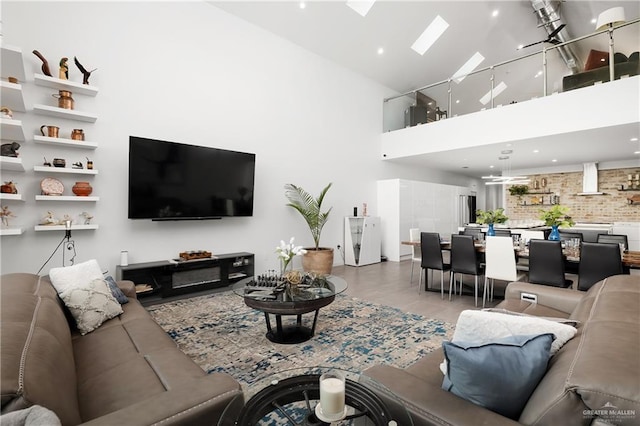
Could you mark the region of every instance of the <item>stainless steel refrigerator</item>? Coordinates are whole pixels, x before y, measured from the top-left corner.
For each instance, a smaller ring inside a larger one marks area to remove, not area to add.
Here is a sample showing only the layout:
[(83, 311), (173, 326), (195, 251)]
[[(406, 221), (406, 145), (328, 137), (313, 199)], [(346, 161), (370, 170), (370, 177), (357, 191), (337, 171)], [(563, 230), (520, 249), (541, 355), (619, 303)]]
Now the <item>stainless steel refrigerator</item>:
[(476, 196), (472, 195), (459, 195), (459, 205), (458, 210), (459, 214), (458, 225), (460, 226), (464, 226), (467, 224), (476, 222)]

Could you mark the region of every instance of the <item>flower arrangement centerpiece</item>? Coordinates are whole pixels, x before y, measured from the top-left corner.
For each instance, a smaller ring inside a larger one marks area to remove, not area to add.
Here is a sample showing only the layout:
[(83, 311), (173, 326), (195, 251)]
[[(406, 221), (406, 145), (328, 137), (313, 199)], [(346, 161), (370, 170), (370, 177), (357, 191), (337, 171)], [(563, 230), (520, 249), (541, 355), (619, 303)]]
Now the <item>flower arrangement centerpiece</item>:
[(540, 212), (539, 219), (545, 222), (545, 226), (551, 226), (552, 230), (548, 238), (550, 240), (560, 240), (560, 237), (558, 229), (560, 227), (569, 227), (574, 225), (575, 223), (568, 214), (569, 210), (567, 206), (555, 205), (547, 210), (541, 209)]
[(501, 224), (506, 222), (508, 218), (504, 213), (504, 208), (498, 208), (494, 210), (477, 210), (476, 212), (477, 220), (476, 218), (477, 223), (482, 224), (487, 224), (489, 229), (488, 228), (487, 235), (490, 236), (495, 236), (494, 224)]
[(281, 275), (285, 275), (287, 268), (295, 256), (304, 254), (307, 251), (301, 246), (294, 246), (294, 237), (291, 237), (288, 244), (281, 240), (280, 245), (276, 248), (276, 252), (280, 260), (281, 270)]

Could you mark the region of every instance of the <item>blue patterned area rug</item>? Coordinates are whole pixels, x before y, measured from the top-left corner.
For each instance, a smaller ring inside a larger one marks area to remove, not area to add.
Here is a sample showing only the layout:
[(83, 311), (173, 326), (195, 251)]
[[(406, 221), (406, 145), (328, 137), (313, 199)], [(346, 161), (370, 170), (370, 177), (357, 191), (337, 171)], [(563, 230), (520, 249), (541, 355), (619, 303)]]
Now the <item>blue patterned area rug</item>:
[[(152, 316), (175, 341), (179, 347), (207, 372), (226, 372), (248, 387), (260, 379), (284, 370), (317, 366), (340, 368), (357, 373), (375, 364), (387, 364), (405, 368), (429, 352), (440, 347), (443, 340), (450, 339), (453, 333), (453, 325), (414, 314), (405, 313), (398, 309), (339, 295), (334, 302), (320, 310), (315, 336), (305, 343), (286, 345), (273, 343), (265, 337), (266, 329), (264, 314), (246, 306), (242, 298), (230, 292), (185, 299), (148, 307)], [(313, 313), (303, 315), (303, 323), (312, 323)], [(283, 323), (295, 322), (295, 316), (283, 317)]]

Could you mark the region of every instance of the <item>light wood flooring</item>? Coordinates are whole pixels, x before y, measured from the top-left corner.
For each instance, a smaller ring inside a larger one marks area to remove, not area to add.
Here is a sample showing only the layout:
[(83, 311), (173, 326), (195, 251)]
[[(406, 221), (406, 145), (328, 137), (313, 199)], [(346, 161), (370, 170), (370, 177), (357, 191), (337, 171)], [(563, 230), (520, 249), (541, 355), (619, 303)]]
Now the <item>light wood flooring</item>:
[[(428, 318), (438, 319), (455, 324), (461, 311), (468, 309), (475, 309), (474, 295), (453, 296), (450, 302), (448, 293), (449, 285), (449, 272), (445, 273), (444, 280), (445, 295), (442, 300), (440, 292), (424, 291), (424, 286), (418, 294), (418, 281), (421, 269), (417, 263), (414, 267), (413, 283), (409, 283), (411, 267), (411, 260), (398, 262), (383, 262), (371, 265), (357, 267), (347, 266), (334, 266), (332, 274), (342, 277), (347, 281), (348, 287), (345, 294), (364, 300), (398, 308), (403, 311), (422, 315)], [(438, 270), (433, 272), (434, 287), (440, 289), (440, 274)], [(482, 283), (483, 277), (480, 277), (479, 285), (478, 309), (482, 308)], [(469, 289), (473, 288), (473, 277), (465, 275), (464, 280), (465, 286)], [(505, 283), (495, 281), (496, 294), (502, 294)], [(492, 303), (485, 306), (490, 307), (500, 302), (499, 298)]]

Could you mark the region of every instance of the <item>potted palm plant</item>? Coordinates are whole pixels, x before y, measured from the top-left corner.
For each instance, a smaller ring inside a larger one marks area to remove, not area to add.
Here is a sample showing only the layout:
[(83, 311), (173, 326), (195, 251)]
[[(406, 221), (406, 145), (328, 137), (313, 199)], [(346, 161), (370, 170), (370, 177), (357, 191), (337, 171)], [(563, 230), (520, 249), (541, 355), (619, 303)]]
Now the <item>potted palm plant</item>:
[(540, 211), (539, 219), (544, 221), (546, 226), (551, 226), (552, 230), (548, 238), (550, 240), (558, 241), (560, 238), (558, 227), (569, 227), (576, 224), (568, 214), (569, 210), (567, 206), (555, 205), (546, 210), (542, 209)]
[(477, 210), (476, 213), (477, 219), (477, 223), (482, 224), (488, 224), (487, 236), (495, 236), (494, 224), (498, 223), (499, 224), (505, 223), (509, 218), (504, 214), (504, 208), (498, 208), (494, 210)]
[(314, 247), (305, 248), (306, 252), (303, 256), (302, 260), (303, 268), (306, 272), (313, 272), (319, 274), (330, 274), (333, 263), (333, 248), (320, 247), (320, 238), (322, 230), (327, 221), (332, 208), (322, 211), (322, 206), (326, 193), (332, 185), (330, 182), (321, 192), (318, 197), (314, 197), (302, 188), (293, 184), (285, 184), (285, 195), (290, 202), (286, 205), (291, 207), (300, 213), (308, 225), (315, 245)]

